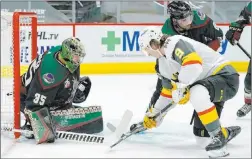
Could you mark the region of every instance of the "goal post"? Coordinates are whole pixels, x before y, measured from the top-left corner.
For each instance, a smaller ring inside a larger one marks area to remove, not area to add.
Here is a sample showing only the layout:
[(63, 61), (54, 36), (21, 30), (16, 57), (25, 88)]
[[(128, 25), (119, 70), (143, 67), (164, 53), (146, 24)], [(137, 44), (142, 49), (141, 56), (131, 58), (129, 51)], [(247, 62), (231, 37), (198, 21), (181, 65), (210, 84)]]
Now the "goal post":
[[(11, 13), (1, 12), (1, 47), (1, 64), (1, 90), (3, 103), (1, 99), (1, 127), (11, 127), (15, 129), (20, 129), (21, 123), (20, 104), (20, 94), (21, 80), (20, 76), (27, 70), (29, 64), (28, 62), (24, 64), (21, 59), (24, 53), (22, 50), (24, 47), (27, 49), (25, 53), (30, 58), (29, 62), (37, 57), (37, 17), (36, 13), (30, 12), (15, 12)], [(18, 132), (14, 132), (15, 138), (20, 138), (20, 133)], [(7, 96), (7, 93), (12, 94)]]

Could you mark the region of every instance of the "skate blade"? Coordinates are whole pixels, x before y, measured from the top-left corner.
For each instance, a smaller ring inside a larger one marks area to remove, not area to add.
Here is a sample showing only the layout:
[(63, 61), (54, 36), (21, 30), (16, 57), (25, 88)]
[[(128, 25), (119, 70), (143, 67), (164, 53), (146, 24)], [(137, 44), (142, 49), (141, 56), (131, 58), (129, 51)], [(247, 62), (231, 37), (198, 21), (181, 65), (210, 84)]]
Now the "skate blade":
[(210, 159), (211, 158), (220, 158), (228, 156), (229, 154), (226, 149), (226, 147), (223, 147), (223, 148), (216, 150), (212, 150), (207, 152)]

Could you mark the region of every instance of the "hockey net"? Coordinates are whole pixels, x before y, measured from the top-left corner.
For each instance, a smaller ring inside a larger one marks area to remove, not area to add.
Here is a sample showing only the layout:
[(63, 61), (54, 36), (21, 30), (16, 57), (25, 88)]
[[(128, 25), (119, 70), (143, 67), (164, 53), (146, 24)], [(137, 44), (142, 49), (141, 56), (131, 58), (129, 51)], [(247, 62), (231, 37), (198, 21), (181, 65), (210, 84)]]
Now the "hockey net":
[[(8, 12), (1, 12), (1, 132), (11, 130), (6, 128), (20, 129), (21, 114), (20, 111), (20, 87), (21, 83), (20, 76), (26, 71), (31, 60), (35, 58), (37, 54), (37, 17), (35, 13), (29, 12), (16, 12), (12, 13)], [(20, 135), (20, 133), (14, 131), (13, 133), (17, 139)]]

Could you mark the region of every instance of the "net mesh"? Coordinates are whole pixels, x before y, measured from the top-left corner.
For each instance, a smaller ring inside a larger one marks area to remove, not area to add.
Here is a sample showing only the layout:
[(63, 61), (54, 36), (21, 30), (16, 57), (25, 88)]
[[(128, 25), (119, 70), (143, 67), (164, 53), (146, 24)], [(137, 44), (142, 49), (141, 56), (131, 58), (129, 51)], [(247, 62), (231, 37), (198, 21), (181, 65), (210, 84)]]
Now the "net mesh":
[[(19, 18), (13, 20), (13, 13), (7, 12), (1, 12), (1, 130), (4, 130), (6, 128), (14, 128), (12, 127), (18, 128), (20, 124), (18, 118), (20, 118), (20, 114), (13, 111), (19, 107), (20, 107), (20, 102), (15, 102), (14, 97), (15, 97), (15, 93), (19, 92), (20, 84), (17, 82), (14, 83), (14, 79), (20, 79), (20, 77), (15, 77), (14, 70), (19, 71), (21, 76), (28, 68), (28, 66), (31, 61), (32, 57), (31, 53), (32, 51), (32, 39), (31, 32), (34, 27), (32, 24), (32, 16), (26, 15), (18, 16)], [(15, 28), (18, 32), (19, 37), (15, 37), (13, 31), (13, 26), (18, 26), (16, 25), (20, 26)], [(18, 57), (19, 54), (19, 63), (14, 62), (14, 57)], [(14, 47), (18, 47), (16, 51), (14, 53)], [(22, 115), (21, 120), (25, 118)]]

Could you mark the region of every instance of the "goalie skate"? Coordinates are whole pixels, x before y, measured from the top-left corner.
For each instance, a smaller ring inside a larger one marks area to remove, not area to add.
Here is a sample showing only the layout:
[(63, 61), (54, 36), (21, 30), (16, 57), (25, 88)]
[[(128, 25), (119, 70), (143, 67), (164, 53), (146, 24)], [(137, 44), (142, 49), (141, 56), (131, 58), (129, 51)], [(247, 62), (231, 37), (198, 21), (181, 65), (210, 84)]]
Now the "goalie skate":
[[(33, 131), (31, 126), (32, 125), (28, 124), (27, 120), (25, 123), (21, 128), (21, 130), (24, 130)], [(35, 138), (33, 134), (32, 134), (27, 133), (23, 135), (28, 139), (34, 139)]]

